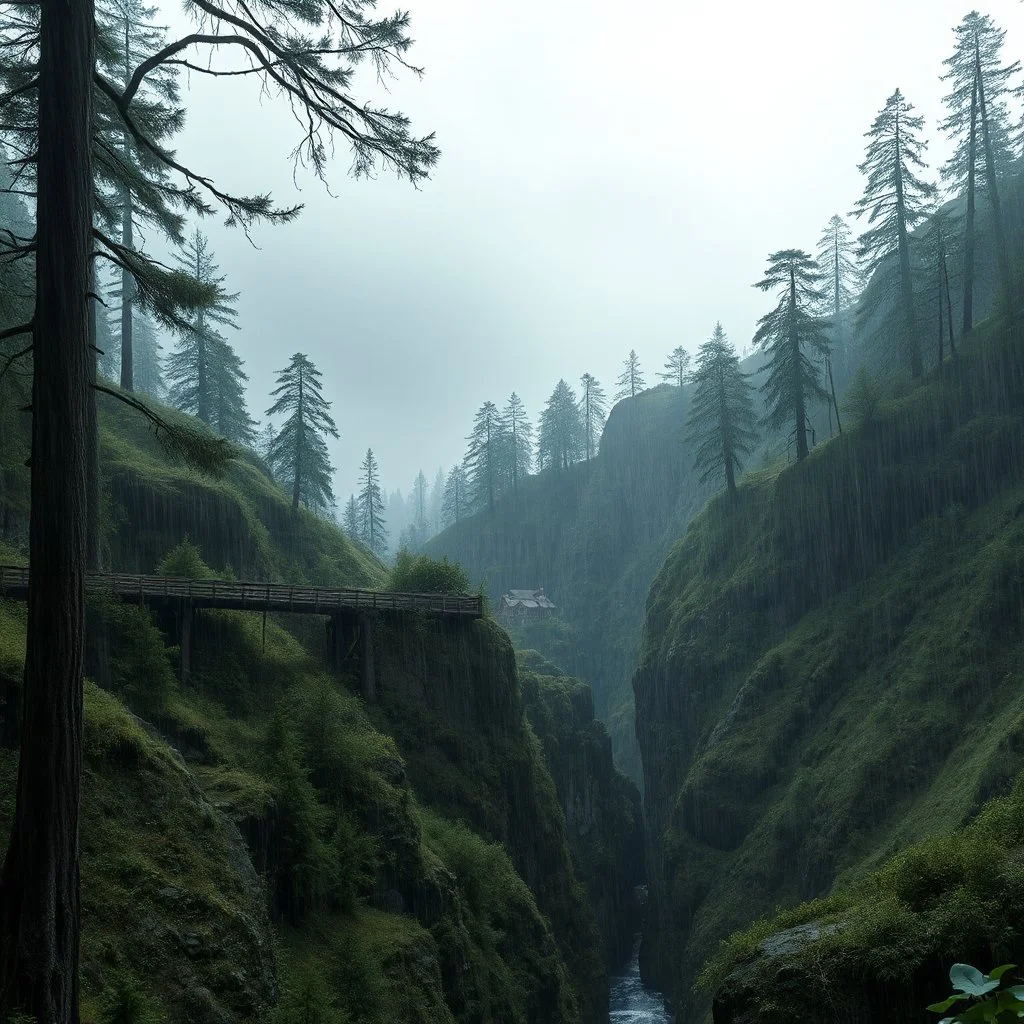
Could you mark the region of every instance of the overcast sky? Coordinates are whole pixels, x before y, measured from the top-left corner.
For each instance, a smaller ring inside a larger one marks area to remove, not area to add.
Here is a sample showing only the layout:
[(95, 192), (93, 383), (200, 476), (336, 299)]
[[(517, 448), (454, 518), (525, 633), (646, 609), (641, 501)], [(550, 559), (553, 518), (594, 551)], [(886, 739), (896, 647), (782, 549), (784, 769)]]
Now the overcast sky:
[[(611, 395), (624, 355), (635, 346), (650, 383), (676, 343), (694, 352), (719, 318), (741, 352), (767, 302), (754, 288), (768, 252), (787, 247), (814, 248), (830, 215), (849, 211), (860, 194), (863, 133), (897, 85), (923, 114), (935, 164), (948, 149), (936, 126), (944, 90), (939, 79), (955, 25), (970, 7), (962, 0), (727, 0), (699, 4), (676, 0), (549, 0), (538, 6), (479, 0), (409, 0), (416, 43), (411, 59), (427, 70), (422, 81), (407, 75), (392, 84), (389, 98), (367, 73), (355, 95), (404, 109), (421, 132), (435, 131), (443, 154), (434, 176), (418, 190), (385, 174), (370, 182), (347, 178), (348, 156), (340, 150), (330, 178), (331, 194), (309, 174), (297, 177), (306, 211), (292, 226), (255, 229), (255, 249), (240, 232), (205, 224), (231, 288), (240, 292), (240, 333), (232, 338), (251, 376), (251, 412), (261, 419), (275, 372), (298, 350), (319, 364), (342, 439), (332, 443), (340, 504), (356, 486), (361, 456), (372, 445), (387, 489), (408, 491), (421, 466), (428, 476), (460, 459), (475, 410), (488, 398), (500, 405), (516, 389), (535, 418), (560, 376), (575, 386), (584, 371), (595, 373)], [(259, 96), (250, 82), (194, 77), (187, 84), (188, 123), (178, 154), (234, 192), (272, 191), (283, 204), (297, 199), (289, 154), (298, 137), (285, 105)], [(1024, 56), (1024, 8), (1014, 0), (993, 0), (981, 9), (1008, 30), (1007, 56)], [(183, 24), (172, 0), (164, 0), (164, 18)]]

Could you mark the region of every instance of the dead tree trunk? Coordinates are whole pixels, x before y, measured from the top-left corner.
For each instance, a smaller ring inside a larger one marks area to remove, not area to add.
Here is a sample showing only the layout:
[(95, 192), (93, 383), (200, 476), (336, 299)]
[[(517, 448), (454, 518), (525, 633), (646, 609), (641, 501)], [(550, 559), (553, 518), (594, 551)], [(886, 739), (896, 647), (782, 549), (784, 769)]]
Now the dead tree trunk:
[(90, 148), (94, 29), (94, 0), (41, 0), (38, 123), (37, 298), (35, 315), (30, 536), (31, 573), (20, 764), (14, 823), (0, 886), (0, 1018), (18, 1006), (44, 1024), (78, 1024), (79, 885), (79, 845), (86, 540), (87, 416), (90, 360), (88, 319), (89, 261), (92, 239), (92, 182)]

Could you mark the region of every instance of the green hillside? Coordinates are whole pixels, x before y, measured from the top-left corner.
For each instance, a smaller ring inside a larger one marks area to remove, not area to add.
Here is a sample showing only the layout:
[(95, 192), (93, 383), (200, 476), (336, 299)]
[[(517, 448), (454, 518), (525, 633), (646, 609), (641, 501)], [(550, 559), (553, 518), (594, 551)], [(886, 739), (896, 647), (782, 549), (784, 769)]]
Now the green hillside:
[[(948, 833), (975, 816), (987, 800), (1007, 791), (1024, 762), (1020, 738), (1024, 714), (1019, 682), (1024, 652), (1021, 644), (1024, 434), (1024, 361), (1021, 332), (990, 323), (972, 338), (958, 365), (884, 404), (873, 421), (818, 449), (801, 465), (749, 477), (732, 508), (721, 497), (710, 504), (670, 553), (650, 592), (640, 665), (634, 681), (644, 765), (652, 909), (643, 952), (644, 972), (670, 992), (685, 1015), (706, 1010), (711, 994), (692, 990), (693, 981), (721, 938), (781, 906), (794, 905), (861, 877), (916, 840)], [(918, 956), (966, 957), (974, 948), (931, 947), (930, 933), (920, 936)]]
[[(174, 623), (136, 604), (102, 601), (90, 609), (90, 648), (94, 681), (87, 684), (83, 838), (83, 994), (85, 1021), (142, 1020), (317, 1022), (599, 1022), (607, 1012), (606, 967), (592, 899), (622, 890), (613, 857), (588, 893), (586, 865), (576, 865), (564, 812), (543, 751), (527, 721), (509, 638), (493, 623), (381, 622), (376, 632), (377, 704), (360, 699), (354, 659), (336, 676), (326, 670), (323, 624), (314, 618), (208, 611), (197, 614), (190, 683), (180, 684)], [(201, 476), (171, 458), (143, 421), (114, 401), (102, 403), (103, 545), (106, 564), (117, 569), (336, 585), (387, 586), (387, 569), (331, 525), (306, 511), (296, 513), (256, 459), (243, 455), (219, 479)], [(15, 791), (17, 726), (25, 625), (24, 606), (4, 601), (0, 611), (0, 837), (9, 829)], [(5, 560), (22, 560), (24, 469), (8, 469)], [(605, 810), (612, 831), (631, 809), (613, 800)], [(555, 729), (566, 752), (583, 740)]]

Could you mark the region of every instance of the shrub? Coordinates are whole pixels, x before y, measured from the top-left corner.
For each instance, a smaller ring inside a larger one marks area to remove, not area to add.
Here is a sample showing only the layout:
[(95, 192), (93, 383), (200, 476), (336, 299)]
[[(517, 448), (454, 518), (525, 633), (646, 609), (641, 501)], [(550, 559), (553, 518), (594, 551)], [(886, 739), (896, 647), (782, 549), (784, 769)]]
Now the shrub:
[(171, 658), (174, 651), (166, 646), (163, 635), (153, 622), (147, 609), (139, 605), (117, 601), (109, 601), (104, 604), (102, 611), (110, 639), (110, 687), (129, 706), (143, 715), (157, 713), (164, 709), (177, 684)]
[(848, 389), (844, 402), (844, 410), (855, 426), (865, 427), (875, 420), (881, 401), (881, 393), (876, 381), (865, 367), (861, 365)]
[(186, 534), (183, 540), (166, 554), (156, 568), (157, 575), (192, 579), (214, 579), (218, 576), (204, 561), (197, 547)]
[(166, 1016), (157, 1002), (149, 997), (132, 978), (126, 975), (118, 975), (103, 1000), (98, 1019), (100, 1024), (162, 1024), (166, 1020)]
[(447, 556), (437, 561), (424, 554), (414, 555), (403, 549), (398, 555), (394, 566), (388, 576), (387, 589), (399, 592), (413, 593), (466, 594), (470, 593), (470, 579), (461, 564), (449, 562)]

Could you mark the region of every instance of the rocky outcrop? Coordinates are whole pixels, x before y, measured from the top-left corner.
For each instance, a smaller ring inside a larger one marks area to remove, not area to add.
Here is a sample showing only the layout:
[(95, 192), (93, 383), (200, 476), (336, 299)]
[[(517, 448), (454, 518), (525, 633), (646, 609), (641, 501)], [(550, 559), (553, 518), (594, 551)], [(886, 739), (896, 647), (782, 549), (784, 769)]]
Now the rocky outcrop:
[(539, 739), (565, 816), (569, 843), (579, 877), (583, 880), (597, 917), (606, 964), (614, 971), (629, 961), (642, 910), (636, 892), (645, 882), (640, 791), (615, 769), (613, 762), (610, 737), (602, 724), (595, 720), (591, 687), (566, 675), (534, 651), (519, 653), (519, 676), (527, 718)]

